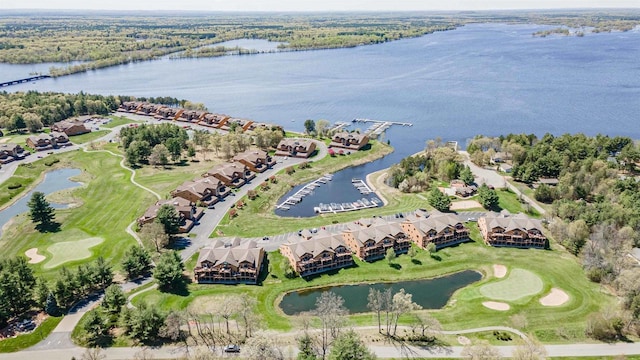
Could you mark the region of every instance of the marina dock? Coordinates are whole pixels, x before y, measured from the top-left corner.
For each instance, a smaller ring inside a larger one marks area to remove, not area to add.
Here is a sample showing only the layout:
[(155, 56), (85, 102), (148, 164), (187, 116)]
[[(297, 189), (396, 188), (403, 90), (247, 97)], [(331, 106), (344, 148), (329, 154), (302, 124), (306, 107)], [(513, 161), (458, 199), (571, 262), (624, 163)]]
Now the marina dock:
[(373, 191), (362, 179), (354, 178), (353, 180), (352, 178), (352, 183), (361, 194), (366, 195), (373, 193)]
[(304, 197), (311, 194), (315, 188), (327, 183), (327, 182), (332, 180), (333, 176), (332, 174), (326, 174), (321, 177), (313, 182), (309, 183), (292, 195), (288, 197), (285, 201), (280, 204), (276, 205), (276, 209), (289, 210), (293, 206), (301, 202)]
[(413, 124), (408, 122), (403, 122), (387, 121), (377, 120), (362, 118), (356, 118), (352, 120), (352, 122), (373, 123), (364, 133), (370, 136), (376, 137), (383, 133), (387, 129), (393, 125), (408, 126), (413, 126)]
[(367, 199), (363, 198), (353, 202), (324, 204), (320, 203), (318, 207), (314, 207), (314, 212), (321, 214), (328, 213), (338, 213), (378, 207), (380, 200), (376, 198)]

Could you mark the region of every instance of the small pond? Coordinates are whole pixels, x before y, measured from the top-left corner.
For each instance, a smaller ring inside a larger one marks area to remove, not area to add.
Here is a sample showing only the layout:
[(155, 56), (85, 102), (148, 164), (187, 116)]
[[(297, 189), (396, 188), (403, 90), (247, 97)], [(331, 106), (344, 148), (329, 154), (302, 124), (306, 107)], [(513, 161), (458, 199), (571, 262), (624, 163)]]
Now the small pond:
[(393, 294), (403, 288), (407, 293), (412, 294), (414, 302), (426, 309), (438, 309), (444, 306), (453, 294), (457, 290), (480, 280), (482, 276), (478, 271), (467, 270), (438, 278), (388, 283), (349, 285), (303, 290), (286, 294), (279, 305), (286, 315), (295, 315), (302, 312), (314, 310), (316, 300), (322, 292), (331, 291), (345, 299), (344, 305), (350, 313), (361, 313), (370, 311), (367, 307), (369, 289), (385, 290), (391, 287)]
[[(52, 171), (45, 174), (45, 179), (33, 189), (6, 209), (0, 211), (0, 237), (2, 234), (2, 229), (14, 216), (28, 211), (28, 203), (33, 192), (37, 191), (42, 192), (46, 195), (62, 190), (74, 188), (79, 186), (82, 184), (70, 180), (69, 178), (80, 174), (82, 172), (78, 169), (72, 169), (67, 168)], [(67, 207), (66, 204), (51, 203), (51, 206), (58, 209)]]

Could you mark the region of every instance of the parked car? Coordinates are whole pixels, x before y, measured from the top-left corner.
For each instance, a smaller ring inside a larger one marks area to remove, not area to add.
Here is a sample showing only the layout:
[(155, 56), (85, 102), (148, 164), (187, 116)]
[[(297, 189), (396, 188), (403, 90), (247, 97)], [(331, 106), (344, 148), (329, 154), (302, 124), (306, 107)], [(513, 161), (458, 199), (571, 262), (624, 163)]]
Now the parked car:
[(240, 350), (239, 346), (234, 344), (232, 344), (225, 346), (224, 351), (224, 352), (229, 353), (236, 353), (240, 352)]
[(265, 236), (261, 239), (264, 241), (268, 241), (269, 239), (269, 237), (267, 236)]

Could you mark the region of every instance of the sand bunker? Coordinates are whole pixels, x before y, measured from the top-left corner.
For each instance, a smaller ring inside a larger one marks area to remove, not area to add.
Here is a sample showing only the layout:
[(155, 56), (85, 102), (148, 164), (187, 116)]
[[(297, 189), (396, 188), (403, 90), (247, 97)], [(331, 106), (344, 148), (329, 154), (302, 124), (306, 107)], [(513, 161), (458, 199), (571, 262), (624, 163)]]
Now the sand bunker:
[(484, 306), (490, 309), (500, 311), (507, 311), (511, 308), (508, 304), (500, 302), (488, 301), (482, 303), (483, 305)]
[(37, 253), (39, 249), (35, 248), (31, 248), (25, 252), (25, 254), (30, 260), (27, 262), (31, 264), (36, 264), (41, 262), (45, 260), (47, 258), (46, 257)]
[(471, 209), (475, 209), (482, 208), (482, 206), (478, 201), (472, 200), (464, 200), (462, 201), (456, 201), (451, 203), (450, 210), (458, 210)]
[(494, 276), (497, 278), (502, 278), (506, 275), (507, 271), (507, 270), (506, 266), (502, 265), (494, 264), (493, 266)]
[(567, 293), (560, 289), (556, 288), (552, 288), (550, 293), (544, 297), (540, 299), (540, 303), (544, 306), (558, 306), (562, 305), (568, 301), (569, 297)]

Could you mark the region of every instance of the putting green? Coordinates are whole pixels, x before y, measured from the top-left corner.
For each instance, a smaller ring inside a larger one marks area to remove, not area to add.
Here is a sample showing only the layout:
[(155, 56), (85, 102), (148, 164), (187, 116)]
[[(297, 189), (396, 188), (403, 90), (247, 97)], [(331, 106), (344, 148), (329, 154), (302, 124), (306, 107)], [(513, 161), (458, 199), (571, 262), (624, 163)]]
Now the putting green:
[(481, 294), (488, 298), (493, 299), (507, 301), (513, 301), (517, 300), (540, 293), (543, 289), (543, 283), (540, 277), (529, 271), (522, 269), (512, 269), (507, 278), (503, 280), (487, 284), (481, 287), (480, 290)]
[(44, 266), (45, 269), (51, 269), (69, 261), (80, 260), (91, 257), (92, 253), (89, 249), (101, 243), (105, 240), (99, 237), (92, 237), (79, 240), (54, 243), (47, 248), (47, 251), (52, 254), (51, 258)]

